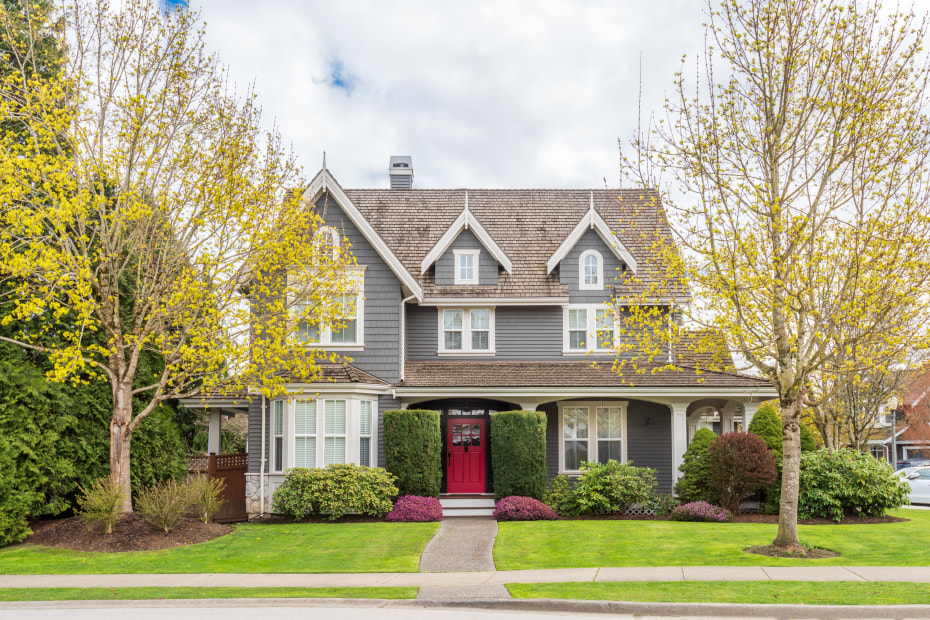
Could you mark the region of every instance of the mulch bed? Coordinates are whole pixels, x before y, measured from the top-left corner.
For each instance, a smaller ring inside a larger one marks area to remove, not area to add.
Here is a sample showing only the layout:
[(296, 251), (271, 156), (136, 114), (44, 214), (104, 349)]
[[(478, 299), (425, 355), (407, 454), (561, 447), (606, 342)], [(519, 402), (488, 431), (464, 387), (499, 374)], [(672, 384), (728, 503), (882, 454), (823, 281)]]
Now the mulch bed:
[(185, 519), (168, 534), (157, 529), (134, 513), (130, 513), (119, 520), (113, 527), (113, 533), (108, 536), (103, 534), (101, 530), (90, 531), (81, 519), (77, 517), (33, 522), (30, 526), (34, 533), (25, 542), (43, 546), (91, 552), (109, 552), (140, 551), (164, 549), (209, 541), (229, 533), (233, 530), (233, 526), (216, 523), (206, 523), (193, 519)]

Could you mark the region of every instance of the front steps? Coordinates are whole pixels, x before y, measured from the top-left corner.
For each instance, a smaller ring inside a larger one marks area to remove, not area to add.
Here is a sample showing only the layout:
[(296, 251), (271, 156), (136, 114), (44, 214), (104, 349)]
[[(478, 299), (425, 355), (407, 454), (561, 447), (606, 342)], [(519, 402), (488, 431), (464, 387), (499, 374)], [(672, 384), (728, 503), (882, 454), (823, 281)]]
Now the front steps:
[(456, 517), (492, 517), (495, 503), (493, 494), (442, 494), (440, 497), (440, 503), (443, 509), (443, 518)]

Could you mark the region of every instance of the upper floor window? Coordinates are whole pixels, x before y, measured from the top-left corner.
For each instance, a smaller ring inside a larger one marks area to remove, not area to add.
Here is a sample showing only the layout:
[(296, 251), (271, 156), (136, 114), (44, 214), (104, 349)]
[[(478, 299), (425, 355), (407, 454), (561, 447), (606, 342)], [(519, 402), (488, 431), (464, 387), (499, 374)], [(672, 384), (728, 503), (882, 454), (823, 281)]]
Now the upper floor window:
[(453, 249), (455, 266), (454, 284), (479, 284), (479, 261), (480, 249)]
[(307, 306), (299, 301), (294, 305), (295, 314), (302, 317), (297, 324), (297, 340), (302, 343), (335, 349), (359, 347), (363, 346), (364, 322), (364, 272), (360, 269), (352, 271), (352, 289), (340, 295), (337, 305), (341, 315), (338, 321), (329, 323), (316, 320), (311, 316), (303, 316), (307, 311)]
[(584, 290), (603, 290), (604, 286), (603, 267), (603, 261), (600, 253), (594, 250), (587, 250), (580, 255), (579, 260), (579, 289)]
[(325, 246), (331, 247), (334, 258), (339, 250), (339, 235), (335, 228), (327, 226), (319, 227), (314, 236), (314, 242), (319, 243)]
[(578, 304), (565, 307), (564, 319), (564, 332), (563, 353), (584, 353), (594, 351), (609, 351), (614, 347), (616, 338), (617, 329), (614, 315), (610, 308), (602, 304)]
[(494, 310), (489, 308), (467, 308), (463, 309), (440, 309), (439, 353), (462, 353), (489, 354), (494, 353)]

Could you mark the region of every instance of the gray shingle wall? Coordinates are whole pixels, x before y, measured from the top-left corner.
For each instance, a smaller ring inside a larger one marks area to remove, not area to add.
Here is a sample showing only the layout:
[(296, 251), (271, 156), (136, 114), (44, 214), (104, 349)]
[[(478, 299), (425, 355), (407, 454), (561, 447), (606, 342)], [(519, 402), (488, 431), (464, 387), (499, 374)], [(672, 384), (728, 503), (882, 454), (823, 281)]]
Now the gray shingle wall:
[[(510, 307), (503, 306), (495, 308), (495, 355), (487, 358), (471, 356), (458, 358), (454, 356), (441, 356), (442, 360), (453, 361), (459, 359), (474, 361), (482, 359), (492, 359), (500, 361), (535, 360), (555, 361), (564, 359), (562, 352), (563, 338), (562, 330), (563, 310), (558, 306), (540, 306)], [(436, 307), (422, 307), (411, 304), (407, 306), (406, 315), (407, 359), (413, 361), (433, 360), (438, 359), (438, 329), (439, 313)], [(610, 356), (585, 356), (585, 360), (607, 360)]]
[(588, 230), (560, 263), (560, 283), (569, 287), (571, 303), (597, 303), (610, 300), (613, 288), (607, 288), (597, 291), (584, 291), (579, 289), (579, 260), (582, 253), (588, 250), (595, 250), (600, 253), (603, 264), (603, 272), (605, 283), (612, 287), (618, 279), (622, 262), (613, 254), (611, 249), (594, 230)]
[(630, 400), (627, 410), (627, 433), (628, 437), (627, 456), (636, 466), (656, 469), (658, 482), (657, 493), (670, 493), (672, 489), (671, 426), (671, 414), (669, 408), (665, 405), (642, 401)]
[[(249, 405), (248, 424), (248, 472), (252, 473), (256, 473), (260, 471), (261, 458), (261, 432), (262, 410), (262, 397), (257, 395)], [(265, 417), (267, 426), (265, 437), (265, 452), (266, 460), (269, 456), (269, 448), (270, 410), (267, 406), (266, 400), (266, 408)]]
[(556, 403), (552, 402), (541, 406), (536, 410), (545, 412), (547, 416), (546, 439), (546, 465), (548, 477), (550, 480), (558, 475), (558, 409)]
[(324, 195), (316, 202), (326, 224), (335, 228), (350, 241), (358, 266), (365, 266), (364, 291), (364, 351), (345, 352), (353, 365), (388, 382), (395, 382), (399, 379), (400, 351), (399, 334), (401, 291), (400, 281), (333, 199)]
[(401, 402), (397, 399), (393, 399), (388, 396), (381, 395), (378, 400), (378, 411), (377, 428), (378, 438), (377, 443), (378, 459), (377, 466), (381, 467), (385, 467), (384, 431), (383, 413), (386, 411), (401, 409)]
[(454, 249), (480, 249), (478, 265), (478, 285), (498, 285), (498, 264), (489, 251), (483, 246), (478, 238), (469, 230), (463, 230), (457, 237), (443, 255), (435, 263), (435, 284), (442, 286), (455, 284), (455, 270)]

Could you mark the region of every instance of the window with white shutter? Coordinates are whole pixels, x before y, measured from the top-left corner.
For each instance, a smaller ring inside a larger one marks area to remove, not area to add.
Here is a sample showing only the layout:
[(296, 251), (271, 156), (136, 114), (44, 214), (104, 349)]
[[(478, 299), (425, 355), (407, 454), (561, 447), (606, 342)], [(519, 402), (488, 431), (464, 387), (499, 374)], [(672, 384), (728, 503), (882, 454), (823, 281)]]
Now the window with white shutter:
[(295, 401), (295, 427), (294, 431), (295, 441), (294, 466), (311, 468), (316, 466), (317, 409), (316, 402), (312, 401)]
[(324, 434), (324, 466), (336, 463), (346, 463), (346, 400), (324, 400), (324, 419), (325, 423)]

